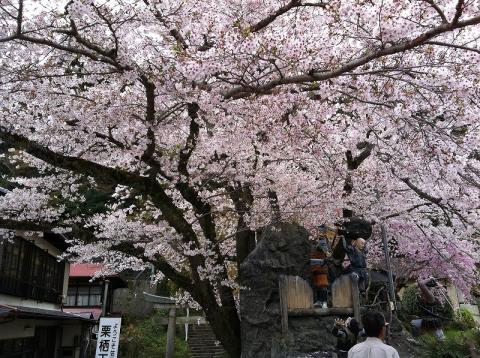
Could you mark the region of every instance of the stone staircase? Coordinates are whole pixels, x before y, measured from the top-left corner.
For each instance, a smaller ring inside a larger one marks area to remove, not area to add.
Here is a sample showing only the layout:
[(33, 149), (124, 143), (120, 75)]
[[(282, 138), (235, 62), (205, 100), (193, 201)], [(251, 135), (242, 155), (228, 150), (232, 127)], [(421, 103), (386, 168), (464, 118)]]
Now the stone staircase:
[(188, 343), (190, 350), (192, 358), (222, 358), (227, 357), (223, 348), (214, 335), (212, 330), (209, 324), (193, 324), (189, 326), (189, 332)]

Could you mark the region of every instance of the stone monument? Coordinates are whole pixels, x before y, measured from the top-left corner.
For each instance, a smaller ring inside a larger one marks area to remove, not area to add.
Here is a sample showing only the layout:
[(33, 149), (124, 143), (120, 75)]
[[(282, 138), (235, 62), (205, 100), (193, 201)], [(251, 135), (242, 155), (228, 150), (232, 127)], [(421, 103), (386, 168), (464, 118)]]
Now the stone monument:
[(264, 229), (256, 247), (241, 265), (240, 272), (240, 280), (242, 288), (240, 295), (240, 307), (242, 331), (242, 358), (278, 358), (297, 357), (304, 353), (319, 351), (333, 351), (335, 344), (335, 337), (330, 333), (335, 317), (318, 317), (312, 316), (290, 317), (287, 337), (282, 337), (281, 330), (280, 305), (278, 280), (280, 275), (298, 276), (305, 278), (309, 265), (309, 255), (312, 248), (312, 244), (309, 239), (309, 234), (303, 227), (293, 224), (281, 223)]

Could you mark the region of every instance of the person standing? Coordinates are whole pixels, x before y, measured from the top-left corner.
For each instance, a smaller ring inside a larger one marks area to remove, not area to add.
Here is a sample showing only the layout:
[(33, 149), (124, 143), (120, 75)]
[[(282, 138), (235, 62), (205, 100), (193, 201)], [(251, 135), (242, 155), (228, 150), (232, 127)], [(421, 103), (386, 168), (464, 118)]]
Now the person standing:
[(357, 339), (360, 332), (359, 324), (355, 318), (349, 317), (344, 321), (340, 319), (336, 319), (332, 330), (332, 334), (337, 338), (336, 350), (338, 358), (347, 358), (348, 351), (357, 343)]
[(412, 334), (414, 337), (418, 337), (422, 331), (433, 331), (436, 338), (440, 341), (446, 339), (442, 327), (442, 317), (438, 312), (441, 308), (442, 304), (437, 299), (433, 293), (433, 289), (438, 288), (439, 290), (443, 289), (439, 283), (432, 277), (423, 280), (422, 279), (418, 279), (417, 283), (419, 290), (418, 304), (425, 317), (418, 319), (411, 320)]
[(400, 358), (396, 349), (382, 342), (384, 341), (386, 334), (386, 324), (384, 316), (381, 312), (374, 310), (369, 310), (362, 317), (362, 322), (367, 339), (363, 342), (355, 345), (348, 352), (348, 358)]
[(327, 260), (331, 254), (331, 250), (325, 237), (321, 237), (311, 255), (310, 264), (310, 269), (314, 293), (314, 298), (315, 306), (319, 306), (322, 308), (327, 308), (328, 294), (328, 288), (329, 284), (328, 279), (328, 269)]

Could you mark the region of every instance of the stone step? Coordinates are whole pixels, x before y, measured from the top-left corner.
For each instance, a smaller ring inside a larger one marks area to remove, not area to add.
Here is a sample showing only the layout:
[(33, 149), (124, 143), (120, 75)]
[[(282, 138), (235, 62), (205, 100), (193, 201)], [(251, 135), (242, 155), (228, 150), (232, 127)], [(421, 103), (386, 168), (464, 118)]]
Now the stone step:
[(213, 342), (210, 344), (203, 344), (200, 342), (190, 342), (188, 343), (190, 347), (200, 348), (203, 347), (223, 349), (222, 345), (218, 345)]
[(189, 341), (192, 342), (200, 342), (200, 343), (204, 342), (213, 343), (217, 342), (217, 339), (214, 337), (189, 337)]
[(214, 341), (205, 341), (191, 340), (193, 341), (189, 341), (189, 345), (192, 346), (198, 346), (202, 347), (205, 346), (220, 347), (222, 346), (218, 344)]
[(189, 341), (194, 342), (198, 341), (199, 342), (203, 342), (214, 343), (218, 341), (215, 337), (191, 337), (191, 340), (189, 337)]
[(191, 348), (190, 351), (192, 353), (222, 353), (224, 352), (223, 348), (221, 349), (208, 349), (204, 347), (199, 347), (195, 348)]
[(219, 344), (217, 339), (213, 333), (211, 327), (207, 324), (203, 324), (199, 325), (195, 324), (189, 327), (189, 338), (188, 343), (192, 358), (221, 358), (225, 357), (225, 353), (223, 347)]

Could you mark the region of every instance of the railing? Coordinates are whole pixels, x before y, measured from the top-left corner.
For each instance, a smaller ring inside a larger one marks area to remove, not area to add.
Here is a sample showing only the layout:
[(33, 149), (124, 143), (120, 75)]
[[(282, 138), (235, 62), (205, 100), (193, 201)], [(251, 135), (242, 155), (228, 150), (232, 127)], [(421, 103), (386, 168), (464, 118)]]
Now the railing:
[(282, 336), (288, 335), (288, 316), (304, 316), (313, 315), (318, 316), (341, 315), (349, 315), (354, 314), (355, 318), (360, 322), (360, 309), (358, 281), (354, 280), (348, 275), (343, 275), (336, 279), (332, 285), (332, 295), (333, 307), (327, 308), (315, 308), (313, 302), (313, 291), (309, 283), (300, 277), (281, 275), (279, 278), (279, 286), (280, 308)]

